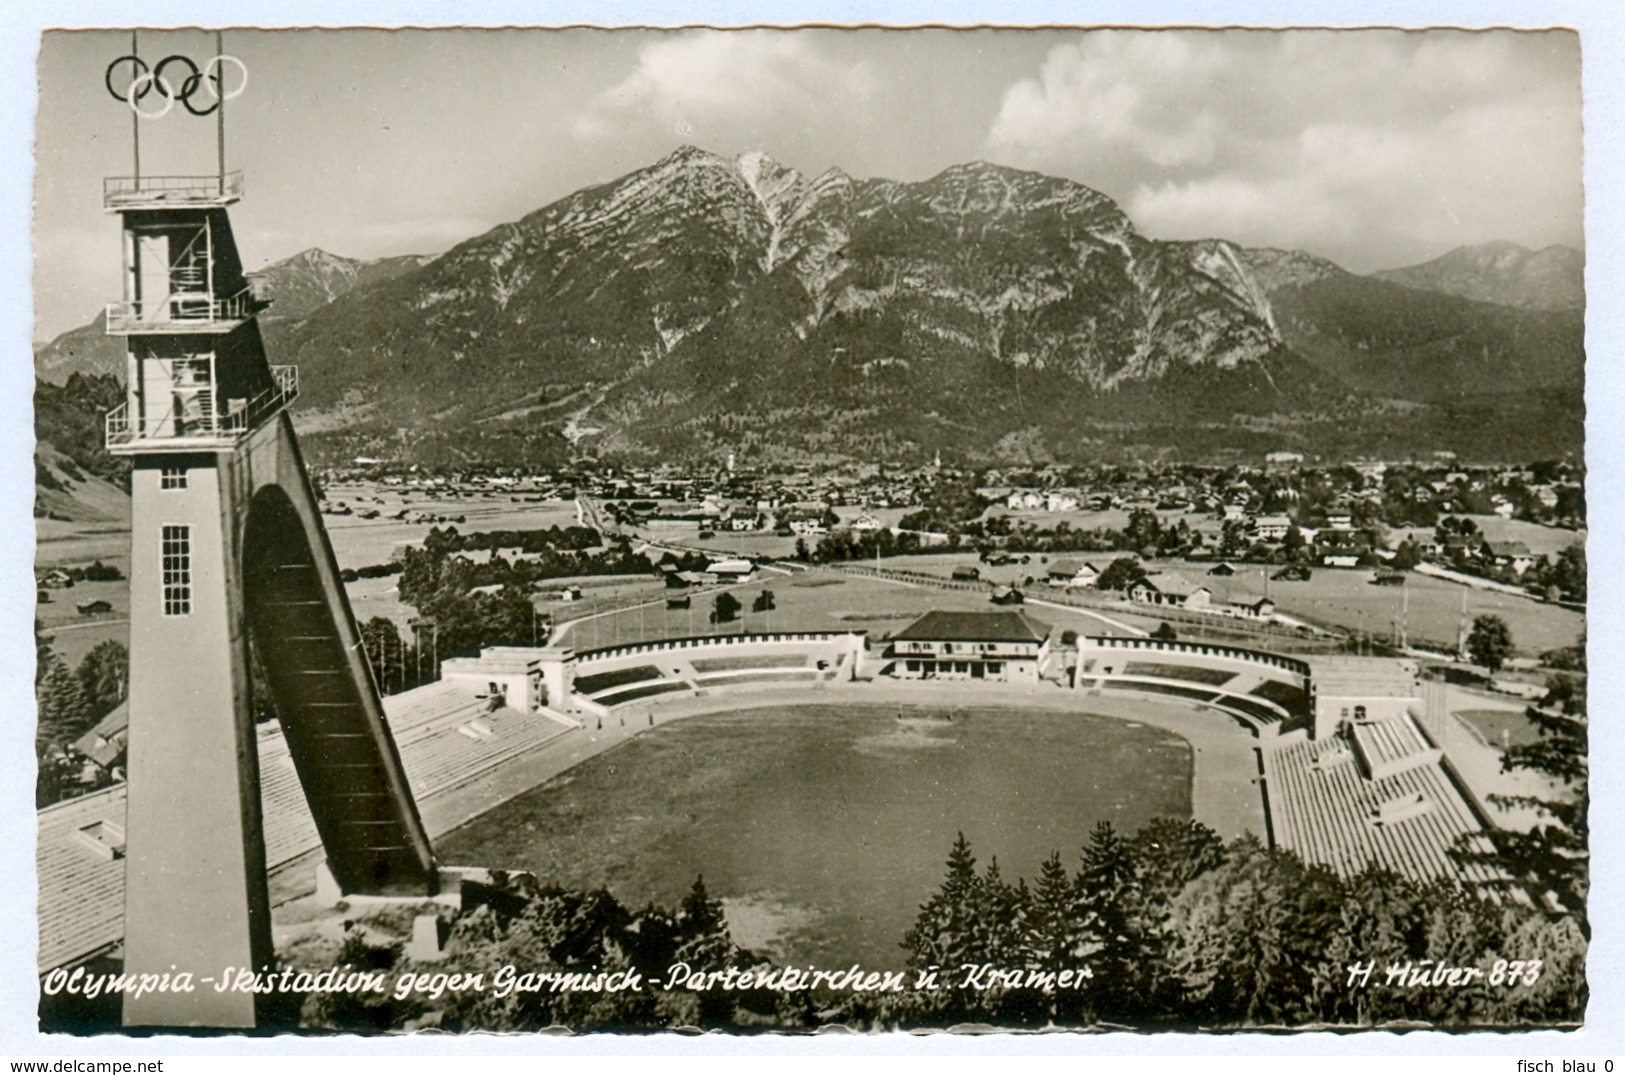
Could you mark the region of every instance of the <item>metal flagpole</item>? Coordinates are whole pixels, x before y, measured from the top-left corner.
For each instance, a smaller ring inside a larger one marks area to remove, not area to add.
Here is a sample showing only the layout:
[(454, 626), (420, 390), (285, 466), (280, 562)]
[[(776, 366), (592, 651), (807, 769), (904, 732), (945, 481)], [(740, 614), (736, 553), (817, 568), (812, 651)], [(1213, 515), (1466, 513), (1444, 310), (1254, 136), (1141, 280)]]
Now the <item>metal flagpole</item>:
[(224, 55), (221, 31), (216, 30), (215, 35), (216, 54), (217, 136), (218, 181), (220, 195), (224, 196), (226, 189), (225, 143), (225, 86), (224, 63), (217, 59)]
[[(132, 106), (132, 126), (133, 166), (136, 191), (140, 190), (140, 177), (141, 173), (139, 140), (140, 120), (139, 112)], [(137, 32), (132, 29), (131, 36), (131, 56), (138, 61)], [(132, 65), (132, 76), (137, 71), (139, 66), (138, 62)]]

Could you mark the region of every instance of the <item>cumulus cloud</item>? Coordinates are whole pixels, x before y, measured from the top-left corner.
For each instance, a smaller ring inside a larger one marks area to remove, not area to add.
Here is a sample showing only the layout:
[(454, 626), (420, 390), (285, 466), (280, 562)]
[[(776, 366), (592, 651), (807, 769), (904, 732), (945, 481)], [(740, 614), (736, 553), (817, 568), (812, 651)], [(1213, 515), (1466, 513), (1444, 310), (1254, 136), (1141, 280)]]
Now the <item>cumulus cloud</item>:
[(573, 134), (586, 141), (626, 136), (628, 126), (655, 127), (682, 141), (736, 140), (768, 122), (781, 129), (792, 129), (798, 124), (829, 126), (852, 121), (851, 110), (860, 110), (879, 85), (879, 78), (865, 63), (844, 61), (829, 54), (809, 35), (770, 31), (681, 31), (641, 47), (634, 70), (618, 83), (599, 94), (573, 125)]
[(985, 143), (992, 158), (1069, 176), (1117, 197), (1143, 231), (1167, 239), (1217, 235), (1250, 244), (1306, 248), (1361, 271), (1434, 256), (1455, 245), (1504, 237), (1531, 245), (1581, 242), (1581, 148), (1578, 45), (1572, 34), (1335, 31), (1099, 31), (1050, 50), (1037, 75), (1008, 86)]

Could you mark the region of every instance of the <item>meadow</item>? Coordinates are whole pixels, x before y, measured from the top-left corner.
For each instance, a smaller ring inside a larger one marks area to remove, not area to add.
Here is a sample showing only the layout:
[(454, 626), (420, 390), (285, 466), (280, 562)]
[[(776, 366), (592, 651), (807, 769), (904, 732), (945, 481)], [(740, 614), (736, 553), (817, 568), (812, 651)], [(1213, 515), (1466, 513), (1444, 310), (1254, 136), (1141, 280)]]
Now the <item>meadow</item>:
[(685, 718), (638, 736), (510, 800), (436, 842), (443, 861), (499, 863), (568, 887), (607, 888), (629, 906), (676, 903), (701, 872), (710, 894), (723, 900), (735, 937), (748, 947), (786, 962), (900, 968), (902, 935), (943, 877), (947, 853), (959, 831), (985, 856), (995, 850), (1005, 879), (1035, 878), (1043, 858), (1057, 850), (1070, 871), (1098, 820), (1130, 833), (1156, 817), (1189, 817), (1192, 752), (1186, 740), (1140, 723), (1078, 713), (982, 708), (900, 707), (848, 703), (761, 708)]

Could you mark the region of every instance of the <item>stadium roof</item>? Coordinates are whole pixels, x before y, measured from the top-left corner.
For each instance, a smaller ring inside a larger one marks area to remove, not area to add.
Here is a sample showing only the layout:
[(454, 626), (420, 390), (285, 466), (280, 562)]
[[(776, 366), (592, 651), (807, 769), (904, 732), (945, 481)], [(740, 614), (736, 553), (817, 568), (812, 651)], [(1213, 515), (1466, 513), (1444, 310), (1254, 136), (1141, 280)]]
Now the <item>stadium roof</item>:
[(981, 612), (932, 610), (928, 612), (895, 636), (896, 640), (989, 642), (1043, 642), (1049, 635), (1050, 627), (1023, 611), (1006, 610)]

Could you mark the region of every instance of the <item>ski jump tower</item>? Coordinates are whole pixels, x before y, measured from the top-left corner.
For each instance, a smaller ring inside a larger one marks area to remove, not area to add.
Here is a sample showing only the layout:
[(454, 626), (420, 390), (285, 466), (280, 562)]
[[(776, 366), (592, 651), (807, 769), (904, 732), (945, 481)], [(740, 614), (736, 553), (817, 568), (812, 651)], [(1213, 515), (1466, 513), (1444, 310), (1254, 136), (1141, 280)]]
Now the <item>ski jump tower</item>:
[[(126, 340), (127, 401), (106, 416), (106, 447), (133, 461), (127, 841), (124, 962), (127, 972), (219, 978), (224, 968), (266, 969), (273, 963), (256, 732), (250, 705), (251, 642), (323, 844), (331, 876), (344, 893), (407, 896), (435, 894), (437, 866), (399, 760), (287, 413), (298, 387), (296, 367), (268, 365), (256, 316), (267, 303), (245, 277), (226, 210), (242, 196), (241, 174), (225, 172), (223, 103), (246, 86), (246, 67), (220, 56), (200, 70), (182, 56), (150, 68), (133, 54), (109, 66), (108, 89), (143, 117), (180, 102), (195, 115), (218, 114), (220, 169), (214, 176), (155, 176), (138, 174), (104, 181), (104, 207), (122, 222), (123, 299), (107, 307), (106, 332)], [(198, 983), (194, 992), (153, 992), (125, 999), (125, 1025), (240, 1028), (256, 1026), (257, 996)], [(227, 61), (236, 65), (243, 82), (227, 92)], [(127, 89), (113, 75), (124, 63), (133, 74)]]

